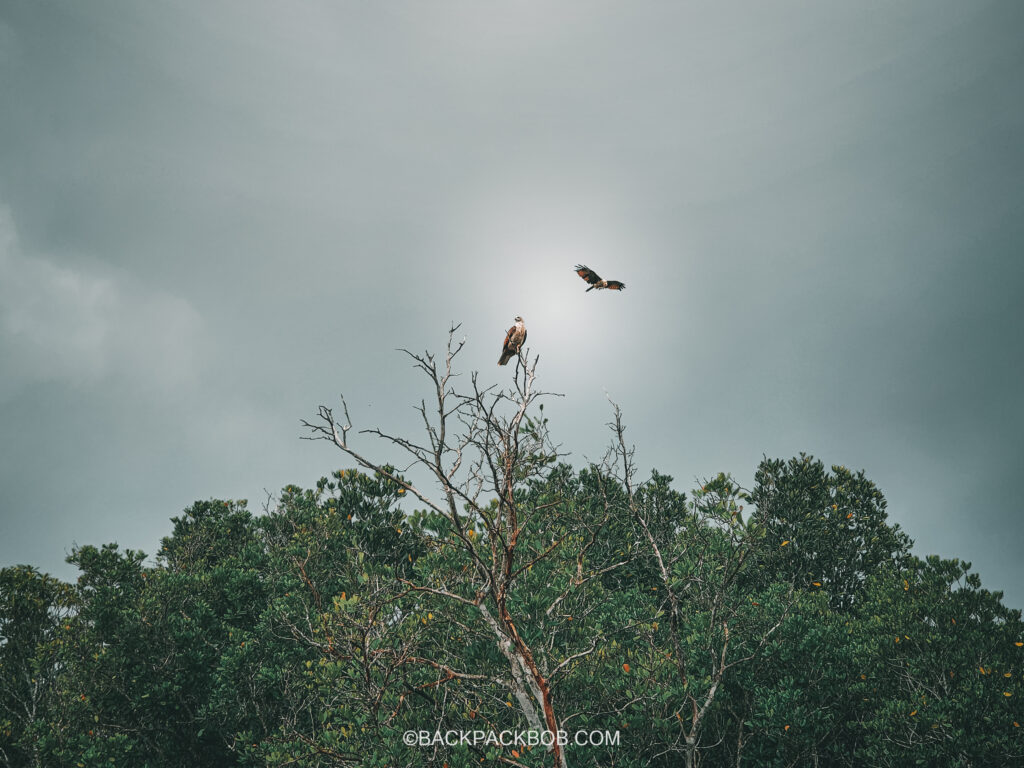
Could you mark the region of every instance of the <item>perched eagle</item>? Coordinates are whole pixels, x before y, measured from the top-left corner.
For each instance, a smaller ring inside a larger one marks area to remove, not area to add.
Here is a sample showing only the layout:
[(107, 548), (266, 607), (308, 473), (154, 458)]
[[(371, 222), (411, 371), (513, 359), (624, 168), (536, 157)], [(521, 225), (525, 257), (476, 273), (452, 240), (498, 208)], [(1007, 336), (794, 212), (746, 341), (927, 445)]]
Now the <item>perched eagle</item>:
[(515, 317), (515, 323), (508, 331), (505, 338), (503, 346), (502, 354), (498, 362), (499, 365), (504, 365), (514, 356), (518, 355), (527, 337), (527, 333), (522, 316)]
[(599, 289), (622, 290), (626, 287), (624, 283), (612, 280), (603, 280), (596, 272), (584, 265), (577, 265), (575, 268), (576, 273), (590, 285), (587, 292), (596, 288)]

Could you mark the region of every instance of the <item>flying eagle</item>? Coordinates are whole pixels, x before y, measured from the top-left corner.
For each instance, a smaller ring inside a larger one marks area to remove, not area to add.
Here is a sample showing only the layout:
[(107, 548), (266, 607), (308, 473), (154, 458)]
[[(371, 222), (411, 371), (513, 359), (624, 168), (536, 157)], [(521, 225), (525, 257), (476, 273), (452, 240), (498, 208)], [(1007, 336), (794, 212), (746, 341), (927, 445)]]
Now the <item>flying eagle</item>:
[(626, 287), (624, 283), (612, 280), (603, 280), (596, 272), (584, 265), (577, 265), (575, 268), (576, 273), (590, 285), (586, 292), (596, 288), (599, 289), (622, 290)]
[(513, 356), (518, 355), (522, 346), (525, 342), (527, 335), (523, 319), (520, 315), (515, 318), (515, 323), (508, 331), (504, 340), (502, 354), (497, 364), (504, 366)]

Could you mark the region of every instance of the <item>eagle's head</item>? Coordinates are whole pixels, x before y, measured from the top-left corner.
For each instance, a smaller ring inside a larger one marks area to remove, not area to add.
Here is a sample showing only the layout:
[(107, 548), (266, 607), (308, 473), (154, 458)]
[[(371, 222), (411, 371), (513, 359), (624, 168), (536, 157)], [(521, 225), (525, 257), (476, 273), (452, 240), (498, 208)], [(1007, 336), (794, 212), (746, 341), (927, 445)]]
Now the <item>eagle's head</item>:
[(514, 320), (514, 322), (518, 323), (523, 322), (523, 318), (520, 316), (516, 316)]

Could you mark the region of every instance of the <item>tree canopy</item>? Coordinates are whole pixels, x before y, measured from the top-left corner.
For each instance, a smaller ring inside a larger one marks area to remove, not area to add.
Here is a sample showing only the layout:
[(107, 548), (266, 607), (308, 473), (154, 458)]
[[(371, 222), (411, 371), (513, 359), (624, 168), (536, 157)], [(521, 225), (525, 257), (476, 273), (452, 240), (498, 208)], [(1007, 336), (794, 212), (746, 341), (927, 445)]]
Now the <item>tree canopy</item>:
[[(1004, 766), (1024, 764), (1024, 629), (1019, 611), (1009, 609), (961, 561), (914, 555), (910, 539), (887, 519), (884, 495), (865, 475), (806, 456), (762, 461), (748, 490), (724, 473), (683, 494), (659, 471), (639, 480), (618, 408), (613, 408), (611, 448), (604, 461), (574, 469), (551, 441), (531, 366), (521, 357), (512, 388), (456, 392), (450, 385), (457, 344), (442, 359), (412, 355), (434, 390), (423, 406), (424, 440), (373, 433), (418, 468), (402, 473), (349, 442), (350, 421), (322, 408), (310, 436), (327, 438), (352, 461), (309, 489), (289, 486), (259, 515), (243, 501), (200, 500), (174, 519), (154, 558), (113, 545), (76, 547), (69, 559), (81, 573), (70, 585), (23, 565), (0, 570), (0, 763), (7, 766), (397, 766), (436, 765), (689, 766)], [(500, 734), (566, 733), (566, 743), (500, 742)], [(409, 479), (425, 470), (433, 486)]]

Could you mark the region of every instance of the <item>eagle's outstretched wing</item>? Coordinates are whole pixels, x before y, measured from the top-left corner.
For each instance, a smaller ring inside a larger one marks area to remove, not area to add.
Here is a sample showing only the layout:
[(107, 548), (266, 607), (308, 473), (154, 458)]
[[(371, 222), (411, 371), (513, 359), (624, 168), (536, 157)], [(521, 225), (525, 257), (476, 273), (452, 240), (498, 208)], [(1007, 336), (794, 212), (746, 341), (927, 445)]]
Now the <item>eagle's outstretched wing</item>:
[(590, 285), (587, 292), (596, 288), (599, 289), (622, 290), (626, 287), (623, 282), (611, 280), (603, 280), (595, 271), (584, 265), (576, 265), (575, 269), (576, 273)]
[(583, 265), (576, 265), (575, 269), (578, 275), (593, 287), (598, 286), (602, 281), (599, 275), (587, 266)]

